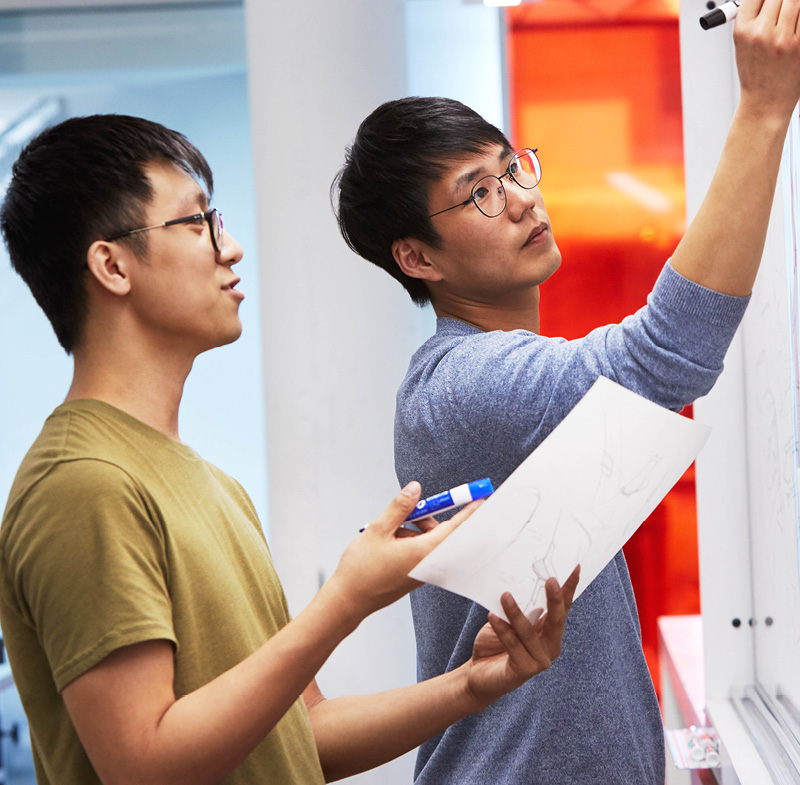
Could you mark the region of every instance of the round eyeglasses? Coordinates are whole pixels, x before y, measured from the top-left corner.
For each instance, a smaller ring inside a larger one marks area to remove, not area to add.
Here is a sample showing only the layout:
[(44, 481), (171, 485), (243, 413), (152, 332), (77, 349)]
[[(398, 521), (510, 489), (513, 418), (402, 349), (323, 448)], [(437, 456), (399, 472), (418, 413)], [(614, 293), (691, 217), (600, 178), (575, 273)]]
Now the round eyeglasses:
[(213, 208), (205, 212), (179, 218), (150, 226), (129, 230), (119, 233), (107, 238), (107, 241), (113, 241), (137, 233), (184, 223), (198, 223), (207, 222), (209, 226), (211, 242), (214, 249), (217, 253), (221, 252), (222, 240), (224, 230), (224, 226), (221, 212), (215, 208)]
[(537, 154), (538, 148), (525, 148), (518, 151), (513, 155), (505, 172), (499, 176), (490, 175), (482, 178), (476, 182), (472, 189), (470, 197), (462, 202), (429, 215), (430, 218), (460, 207), (465, 206), (471, 202), (487, 217), (495, 217), (501, 214), (506, 207), (507, 199), (503, 178), (508, 178), (524, 189), (531, 189), (537, 186), (541, 179), (542, 170)]

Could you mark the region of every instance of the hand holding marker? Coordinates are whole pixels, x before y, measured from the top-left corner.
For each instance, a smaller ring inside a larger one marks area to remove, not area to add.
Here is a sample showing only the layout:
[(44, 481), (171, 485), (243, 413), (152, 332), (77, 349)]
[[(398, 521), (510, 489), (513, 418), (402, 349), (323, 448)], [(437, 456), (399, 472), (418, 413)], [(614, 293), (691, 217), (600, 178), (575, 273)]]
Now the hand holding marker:
[[(480, 480), (469, 482), (419, 501), (414, 510), (405, 520), (409, 522), (451, 509), (455, 507), (464, 505), (470, 502), (487, 497), (493, 493), (494, 489), (490, 479), (486, 478)], [(366, 527), (359, 530), (363, 532)]]
[(730, 0), (704, 15), (699, 20), (701, 27), (705, 30), (721, 25), (736, 18), (741, 0)]

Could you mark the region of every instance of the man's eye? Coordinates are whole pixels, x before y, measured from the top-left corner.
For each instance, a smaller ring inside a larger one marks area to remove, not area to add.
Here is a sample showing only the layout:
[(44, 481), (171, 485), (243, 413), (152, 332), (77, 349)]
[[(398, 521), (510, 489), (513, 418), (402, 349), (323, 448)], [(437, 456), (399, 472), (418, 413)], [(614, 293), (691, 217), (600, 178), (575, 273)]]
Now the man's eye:
[(518, 173), (520, 169), (519, 163), (515, 161), (510, 164), (508, 168), (509, 173), (513, 175)]
[(487, 196), (489, 192), (488, 188), (482, 186), (475, 189), (473, 196), (476, 201), (479, 201), (483, 199)]

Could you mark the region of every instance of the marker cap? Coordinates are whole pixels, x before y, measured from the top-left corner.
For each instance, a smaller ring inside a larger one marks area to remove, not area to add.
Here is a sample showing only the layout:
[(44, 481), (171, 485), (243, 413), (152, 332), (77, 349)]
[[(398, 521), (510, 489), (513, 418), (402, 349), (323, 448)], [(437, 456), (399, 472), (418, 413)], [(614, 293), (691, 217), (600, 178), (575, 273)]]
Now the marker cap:
[(726, 14), (719, 8), (717, 8), (701, 17), (700, 18), (700, 25), (705, 30), (724, 24), (727, 20)]
[(468, 487), (471, 495), (471, 500), (475, 500), (484, 498), (492, 494), (494, 490), (491, 480), (489, 478), (485, 478), (468, 483)]

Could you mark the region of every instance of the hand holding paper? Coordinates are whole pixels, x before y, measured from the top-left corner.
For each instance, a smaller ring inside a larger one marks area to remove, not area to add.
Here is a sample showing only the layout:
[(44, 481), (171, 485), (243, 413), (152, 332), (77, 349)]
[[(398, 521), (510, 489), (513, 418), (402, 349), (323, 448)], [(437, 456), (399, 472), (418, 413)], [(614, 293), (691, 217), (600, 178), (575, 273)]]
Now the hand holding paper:
[(479, 632), (475, 640), (471, 659), (466, 663), (468, 688), (475, 697), (481, 709), (517, 687), (533, 676), (545, 670), (560, 653), (566, 620), (580, 576), (580, 569), (576, 568), (561, 588), (553, 578), (546, 583), (547, 612), (535, 619), (527, 620), (509, 593), (504, 594), (501, 600), (509, 619), (508, 623), (493, 614), (489, 614), (489, 621)]

